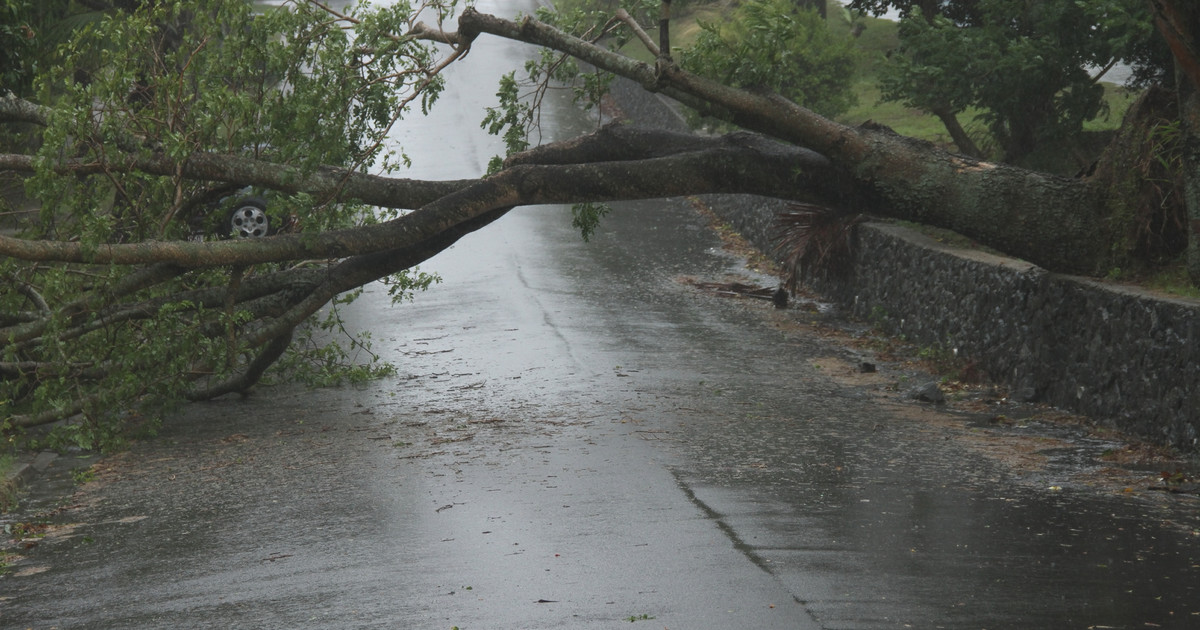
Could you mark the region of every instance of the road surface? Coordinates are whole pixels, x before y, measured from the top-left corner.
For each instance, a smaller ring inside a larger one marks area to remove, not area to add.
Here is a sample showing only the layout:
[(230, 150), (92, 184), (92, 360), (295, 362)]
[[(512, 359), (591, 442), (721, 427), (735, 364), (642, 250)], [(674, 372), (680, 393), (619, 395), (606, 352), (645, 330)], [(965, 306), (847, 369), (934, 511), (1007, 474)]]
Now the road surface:
[[(987, 419), (1016, 411), (997, 403), (975, 415), (935, 410), (904, 395), (920, 375), (823, 335), (811, 324), (828, 318), (802, 303), (778, 312), (766, 301), (717, 297), (695, 282), (772, 282), (746, 270), (684, 199), (618, 206), (587, 245), (570, 229), (568, 208), (521, 208), (425, 265), (444, 281), (412, 302), (393, 307), (379, 287), (346, 310), (352, 328), (372, 329), (376, 350), (398, 365), (398, 374), (365, 387), (318, 390), (260, 387), (254, 395), (190, 405), (153, 439), (95, 465), (95, 478), (54, 509), (49, 490), (30, 499), (22, 523), (47, 523), (45, 535), (10, 548), (8, 574), (0, 578), (0, 628), (582, 628), (758, 629), (859, 628), (1200, 628), (1200, 508), (1194, 498), (1144, 490), (1116, 491), (1098, 453), (1120, 445), (1036, 420), (998, 426)], [(434, 117), (402, 129), (396, 139), (418, 162), (413, 176), (445, 178), (477, 175), (499, 146), (477, 134), (480, 109), (502, 68), (518, 66), (524, 51), (482, 38), (454, 78)], [(560, 102), (546, 113), (547, 137), (578, 132), (594, 122)], [(873, 376), (853, 370), (865, 358), (881, 366)], [(515, 13), (511, 3), (480, 9)]]

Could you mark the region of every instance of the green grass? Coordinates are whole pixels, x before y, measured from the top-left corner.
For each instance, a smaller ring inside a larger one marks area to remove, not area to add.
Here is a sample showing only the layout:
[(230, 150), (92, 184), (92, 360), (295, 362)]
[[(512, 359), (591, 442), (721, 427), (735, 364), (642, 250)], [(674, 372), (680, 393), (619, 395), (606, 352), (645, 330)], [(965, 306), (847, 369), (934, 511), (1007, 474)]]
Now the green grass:
[[(898, 25), (892, 21), (868, 16), (855, 20), (864, 27), (855, 41), (862, 55), (857, 78), (854, 83), (858, 104), (838, 118), (838, 122), (850, 125), (859, 125), (869, 120), (890, 127), (899, 134), (929, 141), (941, 146), (952, 147), (952, 142), (942, 122), (932, 115), (896, 102), (882, 102), (877, 76), (886, 70), (887, 56), (899, 46)], [(700, 21), (717, 21), (735, 5), (729, 0), (719, 0), (711, 3), (685, 5), (672, 19), (672, 48), (685, 48), (693, 44), (700, 32)], [(1104, 84), (1107, 114), (1084, 124), (1084, 132), (1102, 132), (1118, 129), (1125, 113), (1138, 94), (1113, 84)], [(975, 120), (977, 112), (970, 110), (959, 114), (959, 121), (980, 147), (995, 145), (982, 123)], [(831, 30), (849, 37), (852, 26), (843, 16), (841, 9), (831, 2), (827, 22)], [(639, 40), (633, 40), (621, 49), (622, 54), (650, 63), (654, 60)], [(657, 29), (648, 29), (649, 36), (657, 40)]]
[[(897, 23), (888, 20), (867, 16), (854, 21), (863, 27), (855, 41), (862, 54), (860, 73), (874, 75), (885, 66), (888, 54), (899, 46), (899, 40)], [(843, 16), (840, 8), (835, 7), (831, 5), (828, 12), (827, 26), (835, 34), (850, 37), (853, 26)]]
[(881, 93), (875, 75), (863, 75), (855, 81), (854, 88), (858, 101), (857, 105), (838, 118), (838, 122), (856, 126), (868, 121), (884, 125), (903, 135), (930, 141), (943, 146), (949, 145), (951, 141), (948, 133), (939, 119), (918, 109), (910, 108), (898, 102), (884, 102), (880, 100)]
[[(928, 141), (953, 150), (953, 144), (942, 122), (932, 115), (896, 102), (882, 102), (878, 76), (887, 69), (887, 57), (899, 46), (898, 24), (887, 20), (866, 17), (856, 20), (865, 26), (856, 41), (862, 56), (853, 88), (859, 103), (837, 119), (840, 123), (856, 126), (869, 121), (889, 127), (899, 134)], [(1070, 176), (1101, 155), (1112, 135), (1120, 127), (1125, 114), (1140, 94), (1111, 83), (1104, 83), (1106, 108), (1101, 116), (1084, 124), (1082, 133), (1069, 144), (1043, 147), (1022, 161), (1021, 166)], [(708, 4), (690, 5), (675, 15), (672, 24), (673, 48), (685, 47), (694, 42), (700, 32), (698, 21), (717, 20), (732, 7), (731, 0), (720, 0)], [(1141, 277), (1133, 281), (1152, 289), (1189, 298), (1200, 299), (1200, 289), (1192, 287), (1182, 266), (1178, 264), (1162, 270), (1152, 277)], [(978, 109), (959, 113), (959, 122), (985, 152), (996, 144), (983, 124), (977, 120)], [(845, 20), (839, 8), (831, 6), (827, 23), (834, 32), (850, 36), (852, 24)], [(640, 42), (633, 41), (622, 51), (646, 62), (654, 61)], [(934, 234), (934, 238), (947, 243), (952, 237)]]
[(1105, 95), (1104, 99), (1107, 106), (1107, 113), (1096, 119), (1083, 123), (1084, 131), (1109, 131), (1118, 129), (1126, 112), (1140, 94), (1140, 92), (1127, 89), (1121, 86), (1109, 83), (1101, 83), (1105, 88)]
[[(728, 2), (719, 1), (717, 2), (694, 5), (685, 5), (682, 11), (677, 11), (671, 22), (671, 49), (686, 49), (693, 45), (702, 31), (699, 23), (716, 21), (735, 6)], [(640, 40), (634, 38), (619, 50), (622, 54), (647, 63), (654, 63), (654, 58)], [(647, 34), (657, 43), (659, 39), (658, 28), (646, 28)]]
[(1200, 288), (1192, 285), (1188, 275), (1184, 261), (1181, 259), (1156, 271), (1149, 277), (1140, 283), (1149, 288), (1175, 296), (1196, 299), (1200, 299)]
[[(837, 119), (844, 124), (858, 125), (869, 120), (890, 127), (899, 134), (929, 141), (942, 146), (953, 146), (950, 137), (941, 121), (932, 115), (896, 102), (882, 102), (878, 81), (879, 73), (886, 71), (886, 57), (899, 46), (898, 26), (894, 21), (872, 18), (865, 18), (866, 27), (856, 40), (864, 58), (854, 87), (859, 104)], [(1104, 83), (1107, 114), (1084, 124), (1084, 132), (1112, 131), (1120, 127), (1123, 116), (1139, 94), (1110, 83)], [(959, 121), (981, 148), (994, 144), (982, 123), (976, 120), (978, 110), (969, 110), (959, 114)], [(849, 34), (850, 25), (836, 16), (831, 8), (828, 24), (831, 29)]]

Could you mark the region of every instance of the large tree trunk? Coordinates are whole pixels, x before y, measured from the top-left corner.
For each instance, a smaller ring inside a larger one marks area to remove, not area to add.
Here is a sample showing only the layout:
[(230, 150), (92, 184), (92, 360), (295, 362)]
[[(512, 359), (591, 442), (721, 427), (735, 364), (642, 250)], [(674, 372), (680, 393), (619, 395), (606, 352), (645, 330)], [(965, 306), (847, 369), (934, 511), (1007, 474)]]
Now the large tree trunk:
[[(529, 18), (516, 22), (468, 10), (460, 17), (458, 34), (420, 27), (410, 35), (457, 45), (454, 58), (462, 57), (476, 36), (487, 33), (551, 48), (670, 96), (705, 113), (717, 113), (751, 132), (712, 138), (610, 125), (590, 135), (513, 155), (498, 173), (474, 181), (416, 182), (322, 168), (310, 173), (234, 157), (199, 152), (180, 160), (160, 154), (107, 154), (101, 163), (64, 160), (52, 167), (69, 174), (125, 170), (209, 182), (227, 182), (318, 194), (326, 200), (351, 199), (413, 211), (386, 222), (347, 230), (285, 235), (251, 241), (85, 244), (78, 241), (36, 241), (0, 235), (0, 255), (33, 263), (9, 282), (23, 296), (12, 313), (0, 313), (0, 348), (6, 349), (0, 380), (75, 377), (97, 384), (113, 359), (65, 362), (52, 353), (57, 344), (83, 344), (109, 327), (132, 326), (160, 315), (170, 320), (182, 305), (199, 312), (194, 329), (207, 340), (220, 339), (228, 327), (216, 315), (242, 309), (253, 321), (241, 329), (245, 353), (252, 354), (238, 374), (202, 378), (189, 397), (203, 398), (249, 387), (278, 356), (294, 328), (338, 294), (416, 264), (520, 204), (593, 202), (710, 193), (749, 193), (890, 216), (953, 229), (983, 243), (1056, 271), (1106, 273), (1121, 250), (1112, 246), (1125, 230), (1111, 202), (1117, 175), (1127, 170), (1116, 165), (1098, 168), (1090, 178), (1069, 179), (953, 154), (878, 126), (848, 127), (826, 119), (773, 94), (736, 89), (687, 73), (662, 54), (653, 65), (633, 60)], [(87, 294), (49, 306), (33, 282), (44, 262), (102, 266), (144, 265), (143, 269), (112, 275), (112, 282), (79, 286)], [(0, 98), (0, 119), (42, 124), (47, 112), (18, 99)], [(99, 398), (82, 395), (65, 406), (10, 420), (26, 427), (95, 405)], [(321, 268), (262, 268), (243, 278), (241, 269), (260, 263), (325, 259)], [(30, 171), (36, 167), (30, 156), (0, 155), (0, 168)], [(1192, 94), (1184, 99), (1192, 120), (1188, 132), (1200, 130), (1200, 101)], [(1200, 146), (1187, 144), (1190, 173), (1200, 173)], [(197, 269), (235, 267), (225, 287), (218, 272), (196, 273)], [(1200, 210), (1200, 187), (1191, 193), (1192, 206)], [(184, 377), (207, 372), (188, 368)]]
[(1192, 83), (1181, 84), (1180, 111), (1185, 130), (1183, 144), (1182, 165), (1184, 172), (1185, 203), (1187, 210), (1187, 225), (1188, 243), (1186, 261), (1189, 276), (1194, 286), (1200, 286), (1200, 91)]
[(1147, 0), (1159, 32), (1165, 38), (1175, 60), (1180, 116), (1183, 126), (1183, 170), (1189, 244), (1186, 258), (1189, 275), (1194, 286), (1200, 286), (1200, 51), (1196, 48), (1200, 40), (1200, 5), (1190, 0)]
[(859, 189), (869, 192), (876, 204), (868, 211), (952, 229), (1013, 255), (1052, 269), (1089, 274), (1107, 270), (1111, 236), (1097, 186), (1085, 179), (1070, 179), (951, 154), (931, 144), (902, 137), (887, 129), (872, 127), (853, 128), (833, 122), (776, 95), (739, 90), (687, 73), (670, 63), (651, 66), (581, 42), (529, 17), (518, 23), (467, 10), (460, 19), (460, 32), (467, 42), (483, 32), (553, 48), (572, 55), (603, 69), (639, 82), (646, 90), (660, 92), (706, 112), (720, 113), (740, 126), (819, 152), (837, 168), (850, 174)]
[[(139, 333), (168, 323), (206, 350), (225, 347), (223, 362), (207, 353), (187, 354), (162, 381), (175, 395), (199, 400), (251, 387), (288, 346), (294, 330), (341, 293), (415, 265), (519, 205), (633, 199), (709, 193), (750, 193), (896, 217), (954, 229), (981, 242), (1052, 269), (1085, 273), (1106, 272), (1121, 250), (1112, 246), (1126, 229), (1110, 198), (1126, 192), (1114, 184), (1129, 169), (1115, 162), (1085, 179), (1069, 179), (956, 155), (876, 126), (854, 128), (837, 124), (772, 94), (734, 89), (685, 72), (662, 53), (653, 65), (632, 60), (528, 18), (516, 23), (468, 10), (460, 17), (458, 34), (420, 27), (409, 34), (457, 46), (450, 60), (461, 58), (477, 35), (488, 33), (555, 49), (753, 131), (712, 138), (611, 125), (589, 135), (511, 156), (500, 172), (482, 179), (444, 182), (409, 181), (326, 168), (309, 171), (201, 151), (184, 158), (138, 151), (137, 143), (118, 138), (115, 151), (98, 160), (63, 159), (50, 168), (83, 178), (120, 171), (311, 193), (325, 201), (354, 200), (412, 211), (387, 222), (347, 230), (283, 235), (254, 241), (99, 243), (28, 240), (0, 234), (0, 255), (31, 263), (8, 275), (11, 296), (0, 316), (0, 382), (27, 413), (2, 418), (12, 426), (32, 426), (79, 413), (112, 413), (108, 375), (143, 370), (147, 382), (159, 379), (162, 366), (126, 366), (121, 355), (90, 352), (98, 339), (119, 333), (136, 345)], [(111, 273), (108, 281), (76, 285), (81, 294), (42, 299), (38, 280), (62, 265), (94, 265)], [(18, 99), (0, 97), (0, 120), (46, 125), (47, 110)], [(69, 383), (70, 390), (40, 407), (30, 394), (48, 383)], [(0, 155), (0, 168), (30, 172), (39, 167), (29, 155)], [(1200, 101), (1192, 92), (1183, 99), (1192, 140), (1200, 126)], [(1191, 174), (1200, 171), (1200, 145), (1184, 145)], [(259, 265), (315, 259), (325, 261), (317, 267)], [(1200, 189), (1190, 189), (1191, 206), (1200, 210)], [(652, 50), (656, 47), (643, 32), (639, 37)], [(119, 396), (143, 396), (118, 388)], [(142, 266), (124, 273), (120, 265)]]
[[(847, 185), (815, 195), (819, 202), (949, 228), (1012, 255), (1055, 270), (1091, 274), (1109, 271), (1115, 231), (1102, 195), (1109, 187), (1092, 179), (1071, 179), (953, 154), (879, 127), (850, 127), (835, 123), (774, 94), (738, 90), (688, 73), (663, 58), (655, 65), (639, 62), (567, 35), (530, 17), (516, 23), (467, 9), (459, 20), (460, 32), (437, 37), (467, 45), (482, 32), (554, 48), (707, 112), (720, 112), (736, 124), (819, 154)], [(660, 155), (651, 157), (630, 150), (606, 162), (579, 160), (568, 166), (524, 161), (486, 180), (435, 185), (357, 177), (343, 182), (352, 197), (395, 206), (396, 199), (419, 199), (425, 206), (400, 220), (349, 232), (274, 238), (262, 243), (154, 243), (103, 246), (86, 250), (77, 243), (35, 243), (0, 237), (0, 253), (25, 259), (120, 263), (168, 262), (190, 267), (220, 264), (251, 264), (308, 257), (349, 256), (415, 245), (456, 225), (500, 207), (523, 204), (611, 200), (709, 192), (752, 192), (794, 197), (804, 195), (803, 186), (814, 183), (812, 157), (734, 140), (697, 151), (680, 138), (664, 139)], [(245, 181), (256, 165), (198, 155), (179, 167), (205, 179)], [(168, 172), (175, 165), (144, 163), (136, 167), (151, 172)], [(312, 188), (325, 188), (337, 177), (320, 173)], [(249, 181), (278, 183), (264, 169)], [(809, 176), (792, 182), (796, 168)]]
[(1138, 271), (1140, 267), (1166, 264), (1178, 258), (1188, 247), (1183, 208), (1182, 145), (1178, 134), (1179, 104), (1176, 93), (1159, 88), (1153, 88), (1143, 93), (1127, 111), (1119, 131), (1093, 169), (1092, 183), (1103, 190), (1102, 197), (1111, 233), (1111, 266), (1126, 271)]

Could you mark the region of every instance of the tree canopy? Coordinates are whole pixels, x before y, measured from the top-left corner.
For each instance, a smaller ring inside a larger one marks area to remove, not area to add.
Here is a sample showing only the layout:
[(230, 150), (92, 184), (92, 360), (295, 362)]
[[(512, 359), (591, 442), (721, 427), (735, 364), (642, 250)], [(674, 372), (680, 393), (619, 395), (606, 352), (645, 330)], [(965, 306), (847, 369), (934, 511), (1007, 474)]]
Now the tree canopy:
[[(567, 16), (545, 11), (512, 19), (440, 2), (340, 9), (312, 0), (253, 14), (244, 0), (134, 2), (82, 27), (37, 68), (28, 92), (0, 96), (0, 119), (10, 131), (0, 168), (19, 175), (32, 204), (7, 210), (19, 219), (0, 238), (0, 348), (0, 419), (7, 431), (72, 417), (72, 438), (90, 446), (112, 438), (121, 421), (152, 416), (174, 401), (207, 399), (253, 387), (273, 365), (320, 382), (348, 374), (333, 368), (369, 345), (353, 336), (340, 346), (312, 343), (313, 329), (341, 327), (336, 318), (314, 318), (323, 307), (350, 299), (365, 284), (383, 279), (400, 300), (437, 279), (420, 273), (417, 265), (521, 204), (573, 204), (718, 192), (754, 194), (810, 203), (835, 219), (865, 212), (945, 226), (1054, 270), (1096, 274), (1133, 255), (1147, 225), (1123, 200), (1136, 199), (1150, 211), (1165, 197), (1125, 177), (1129, 169), (1100, 166), (1089, 176), (1071, 179), (954, 154), (876, 126), (848, 127), (788, 99), (789, 84), (760, 79), (740, 84), (741, 70), (675, 61), (666, 27), (653, 39), (642, 24), (650, 15), (669, 25), (670, 3)], [(408, 156), (383, 142), (390, 128), (417, 120), (448, 89), (441, 72), (452, 63), (469, 63), (472, 43), (479, 37), (502, 37), (544, 49), (527, 67), (535, 81), (527, 87), (514, 75), (500, 78), (499, 104), (481, 117), (489, 131), (506, 135), (512, 153), (473, 180), (423, 181), (403, 178)], [(531, 148), (524, 134), (536, 121), (537, 92), (551, 81), (575, 77), (579, 96), (598, 100), (614, 75), (742, 129), (725, 135), (693, 135), (615, 124), (576, 139)], [(1196, 76), (1185, 73), (1190, 91), (1180, 90), (1179, 108), (1152, 127), (1160, 140), (1174, 126), (1177, 163), (1169, 173), (1199, 191), (1194, 117)], [(1180, 68), (1194, 62), (1200, 12), (1184, 2), (1151, 2)], [(222, 238), (221, 222), (262, 214), (269, 207), (274, 235), (256, 239)], [(639, 42), (654, 59), (646, 63), (617, 52), (627, 42)], [(585, 205), (576, 218), (586, 229), (597, 213)], [(761, 62), (792, 68), (791, 58), (770, 55)]]
[(700, 22), (702, 32), (694, 46), (683, 51), (680, 62), (684, 68), (734, 87), (754, 89), (768, 89), (823, 116), (834, 117), (844, 112), (855, 101), (849, 86), (854, 78), (855, 52), (851, 39), (834, 37), (815, 9), (797, 10), (793, 0), (764, 0), (741, 5), (720, 22)]
[(1065, 141), (1079, 134), (1084, 123), (1102, 113), (1104, 89), (1098, 81), (1118, 62), (1134, 63), (1142, 75), (1161, 74), (1165, 57), (1146, 55), (1154, 26), (1143, 0), (1107, 0), (1100, 2), (1027, 2), (1023, 0), (968, 0), (937, 2), (909, 0), (854, 0), (851, 8), (878, 14), (890, 8), (901, 11), (900, 35), (901, 47), (882, 79), (884, 98), (926, 110), (941, 118), (961, 151), (983, 158), (984, 154), (959, 126), (958, 116), (974, 110), (995, 139), (1006, 161), (1017, 161), (1045, 143)]

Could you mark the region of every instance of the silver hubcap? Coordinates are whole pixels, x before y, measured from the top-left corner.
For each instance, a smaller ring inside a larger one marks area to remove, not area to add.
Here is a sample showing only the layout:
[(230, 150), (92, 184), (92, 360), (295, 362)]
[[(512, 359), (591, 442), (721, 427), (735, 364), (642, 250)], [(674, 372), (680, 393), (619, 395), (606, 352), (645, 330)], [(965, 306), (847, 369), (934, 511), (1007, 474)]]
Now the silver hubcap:
[(231, 214), (231, 232), (234, 237), (243, 238), (263, 237), (267, 235), (269, 224), (268, 217), (262, 209), (256, 206), (247, 205), (238, 208)]

